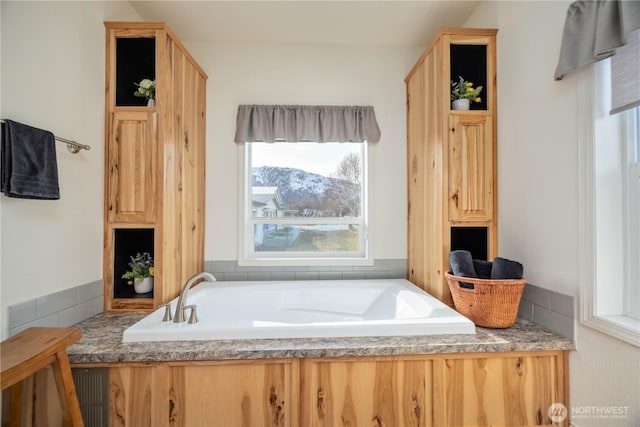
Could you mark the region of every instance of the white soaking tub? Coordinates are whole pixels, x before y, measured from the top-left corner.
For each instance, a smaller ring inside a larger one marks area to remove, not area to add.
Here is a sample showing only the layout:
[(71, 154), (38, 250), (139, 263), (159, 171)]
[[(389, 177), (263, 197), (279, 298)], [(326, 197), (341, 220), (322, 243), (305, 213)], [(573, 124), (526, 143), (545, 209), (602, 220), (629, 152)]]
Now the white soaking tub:
[[(197, 315), (199, 320), (197, 324), (163, 322), (164, 308), (158, 309), (124, 331), (122, 342), (240, 339), (314, 338), (323, 337), (400, 336), (455, 334), (475, 334), (475, 326), (471, 321), (405, 279), (380, 279), (376, 280), (354, 280), (231, 282), (204, 282), (191, 289), (185, 305), (197, 305)], [(177, 298), (171, 302), (171, 310), (173, 315), (177, 303)]]

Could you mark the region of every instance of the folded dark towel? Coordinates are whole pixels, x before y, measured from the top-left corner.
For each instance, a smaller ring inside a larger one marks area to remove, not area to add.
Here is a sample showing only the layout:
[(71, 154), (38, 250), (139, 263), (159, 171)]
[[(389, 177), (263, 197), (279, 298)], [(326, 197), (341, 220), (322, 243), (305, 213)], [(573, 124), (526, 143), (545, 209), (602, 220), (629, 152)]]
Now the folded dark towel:
[(473, 259), (474, 268), (477, 274), (478, 278), (483, 279), (491, 279), (492, 262), (484, 260), (477, 259)]
[(519, 262), (499, 257), (495, 257), (493, 261), (493, 266), (491, 272), (491, 279), (499, 280), (500, 279), (521, 279), (523, 276), (523, 265)]
[(0, 190), (10, 197), (36, 199), (56, 200), (60, 198), (59, 191), (56, 153), (55, 148), (55, 137), (51, 132), (39, 129), (6, 119), (2, 125), (1, 162), (2, 166), (1, 183)]
[(473, 261), (472, 256), (470, 252), (465, 250), (455, 250), (449, 253), (449, 261), (453, 275), (460, 276), (476, 278), (478, 277), (475, 270)]

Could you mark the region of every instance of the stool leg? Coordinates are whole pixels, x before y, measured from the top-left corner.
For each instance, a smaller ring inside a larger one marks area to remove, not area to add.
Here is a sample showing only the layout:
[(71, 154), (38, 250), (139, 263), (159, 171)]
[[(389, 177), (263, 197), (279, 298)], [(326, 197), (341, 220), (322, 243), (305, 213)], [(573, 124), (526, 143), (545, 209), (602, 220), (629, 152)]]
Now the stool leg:
[[(35, 377), (32, 375), (21, 382), (16, 394), (15, 395), (18, 405), (16, 409), (18, 416), (16, 420), (19, 426), (24, 427), (32, 427), (35, 421), (35, 406), (34, 402), (35, 384)], [(14, 385), (12, 389), (16, 387), (18, 385)], [(12, 396), (14, 396), (13, 391), (12, 392)]]
[(2, 427), (31, 427), (33, 423), (33, 377), (27, 377), (27, 378), (2, 391)]
[(56, 359), (53, 365), (53, 372), (55, 377), (57, 390), (60, 397), (63, 413), (63, 418), (65, 425), (76, 427), (84, 427), (84, 425), (77, 397), (69, 362), (67, 355), (66, 350), (62, 350), (56, 353)]

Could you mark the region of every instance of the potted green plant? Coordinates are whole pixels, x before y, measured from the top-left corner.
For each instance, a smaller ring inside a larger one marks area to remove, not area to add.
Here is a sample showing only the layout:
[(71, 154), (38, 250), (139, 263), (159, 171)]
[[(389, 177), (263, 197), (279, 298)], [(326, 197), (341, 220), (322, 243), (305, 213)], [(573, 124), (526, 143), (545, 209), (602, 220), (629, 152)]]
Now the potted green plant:
[(136, 293), (147, 293), (152, 291), (153, 287), (154, 266), (153, 259), (149, 252), (142, 253), (137, 253), (136, 256), (130, 256), (130, 262), (128, 263), (130, 270), (126, 271), (122, 276), (123, 279), (128, 279), (127, 284), (133, 285)]
[(139, 83), (134, 83), (137, 87), (137, 89), (133, 96), (138, 97), (143, 97), (147, 99), (147, 106), (151, 107), (155, 106), (155, 95), (156, 85), (155, 80), (144, 79)]
[(473, 83), (466, 81), (460, 76), (458, 81), (456, 82), (451, 81), (451, 94), (450, 98), (452, 102), (451, 108), (454, 110), (469, 110), (471, 101), (478, 103), (482, 101), (479, 95), (483, 89), (483, 86), (473, 87)]

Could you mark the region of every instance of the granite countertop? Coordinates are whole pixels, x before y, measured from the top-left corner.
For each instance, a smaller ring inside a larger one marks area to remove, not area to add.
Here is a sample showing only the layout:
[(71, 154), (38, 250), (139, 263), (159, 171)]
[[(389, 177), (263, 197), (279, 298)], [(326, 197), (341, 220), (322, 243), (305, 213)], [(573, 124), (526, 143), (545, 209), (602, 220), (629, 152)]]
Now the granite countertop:
[(506, 329), (492, 329), (477, 327), (475, 335), (448, 335), (338, 338), (281, 339), (189, 341), (122, 343), (122, 332), (149, 313), (129, 313), (103, 312), (76, 325), (81, 331), (82, 339), (67, 349), (71, 364), (174, 361), (272, 359), (397, 355), (524, 351), (575, 350), (574, 342), (527, 320), (518, 319), (515, 325)]

